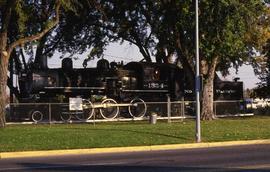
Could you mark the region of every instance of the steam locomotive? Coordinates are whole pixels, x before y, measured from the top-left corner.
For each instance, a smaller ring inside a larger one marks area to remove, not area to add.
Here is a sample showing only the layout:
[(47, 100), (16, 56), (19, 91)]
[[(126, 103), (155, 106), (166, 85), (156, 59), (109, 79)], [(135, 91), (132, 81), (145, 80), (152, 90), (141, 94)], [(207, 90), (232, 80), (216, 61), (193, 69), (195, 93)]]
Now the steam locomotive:
[[(184, 71), (177, 66), (172, 64), (163, 64), (140, 62), (131, 62), (125, 65), (121, 65), (114, 62), (110, 63), (104, 59), (98, 60), (96, 68), (85, 68), (77, 69), (73, 68), (73, 63), (71, 58), (66, 58), (62, 60), (62, 67), (55, 69), (43, 68), (45, 69), (36, 68), (27, 73), (20, 73), (19, 78), (19, 86), (21, 94), (20, 103), (32, 104), (26, 108), (22, 105), (15, 106), (13, 112), (13, 116), (26, 110), (25, 114), (34, 121), (41, 121), (49, 113), (54, 114), (55, 118), (59, 117), (61, 120), (68, 121), (73, 116), (80, 120), (89, 120), (98, 109), (102, 118), (108, 119), (112, 119), (119, 115), (120, 107), (126, 107), (130, 116), (134, 118), (142, 117), (146, 114), (147, 108), (146, 102), (150, 101), (155, 102), (166, 101), (168, 95), (173, 100), (194, 100), (194, 93), (193, 84), (186, 84)], [(215, 85), (215, 100), (239, 100), (243, 99), (243, 82), (227, 82), (216, 80)], [(44, 103), (49, 103), (49, 107), (44, 105)]]

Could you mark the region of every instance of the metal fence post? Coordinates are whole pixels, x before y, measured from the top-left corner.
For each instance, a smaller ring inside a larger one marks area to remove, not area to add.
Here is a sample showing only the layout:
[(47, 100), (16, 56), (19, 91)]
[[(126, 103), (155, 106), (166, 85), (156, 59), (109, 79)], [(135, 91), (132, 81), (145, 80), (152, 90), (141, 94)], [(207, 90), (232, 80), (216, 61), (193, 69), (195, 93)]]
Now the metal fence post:
[(214, 101), (214, 115), (216, 116), (217, 115), (216, 110), (217, 102)]
[(95, 127), (95, 123), (96, 113), (95, 108), (94, 110), (93, 114), (94, 112), (93, 117), (93, 123)]
[(168, 119), (168, 123), (171, 123), (171, 103), (170, 96), (171, 95), (167, 94), (167, 113)]
[(184, 117), (185, 115), (185, 111), (184, 98), (182, 98), (181, 101), (181, 116)]
[(49, 105), (49, 123), (51, 127), (51, 103), (47, 104)]

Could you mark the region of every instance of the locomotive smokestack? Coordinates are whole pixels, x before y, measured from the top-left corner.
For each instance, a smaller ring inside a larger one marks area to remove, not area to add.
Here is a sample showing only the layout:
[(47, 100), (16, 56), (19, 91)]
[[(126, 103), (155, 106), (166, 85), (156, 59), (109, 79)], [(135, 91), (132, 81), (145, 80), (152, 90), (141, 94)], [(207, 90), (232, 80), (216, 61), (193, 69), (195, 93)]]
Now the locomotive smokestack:
[(235, 81), (233, 82), (238, 82), (240, 79), (241, 78), (237, 77), (233, 79)]
[(48, 68), (48, 64), (47, 57), (45, 56), (41, 56), (41, 68), (43, 69), (47, 69)]
[(74, 70), (73, 69), (73, 62), (71, 58), (64, 58), (62, 61), (62, 69), (66, 71)]

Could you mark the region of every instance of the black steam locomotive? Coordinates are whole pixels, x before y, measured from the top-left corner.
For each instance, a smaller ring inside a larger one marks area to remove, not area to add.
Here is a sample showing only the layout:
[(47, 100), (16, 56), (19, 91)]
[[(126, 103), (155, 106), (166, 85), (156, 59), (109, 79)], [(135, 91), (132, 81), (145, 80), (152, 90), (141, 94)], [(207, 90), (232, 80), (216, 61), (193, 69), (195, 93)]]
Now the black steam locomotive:
[[(21, 94), (20, 103), (26, 103), (28, 107), (21, 105), (13, 107), (13, 114), (14, 116), (24, 110), (28, 117), (35, 121), (40, 121), (49, 113), (54, 115), (54, 118), (59, 118), (66, 121), (70, 119), (72, 115), (81, 120), (86, 120), (91, 118), (94, 113), (98, 110), (102, 118), (109, 119), (115, 118), (119, 113), (120, 107), (127, 107), (129, 116), (136, 117), (141, 117), (145, 115), (147, 110), (147, 106), (145, 102), (150, 102), (166, 101), (168, 95), (173, 100), (194, 100), (193, 84), (186, 84), (183, 70), (175, 65), (169, 64), (163, 64), (139, 62), (131, 62), (125, 65), (120, 65), (114, 62), (110, 63), (104, 59), (98, 60), (96, 68), (90, 68), (74, 69), (72, 60), (70, 58), (62, 59), (62, 67), (55, 69), (34, 69), (27, 73), (21, 73), (19, 76), (19, 86)], [(226, 82), (217, 80), (215, 83), (215, 100), (238, 100), (243, 99), (243, 82)], [(48, 106), (44, 106), (44, 103), (48, 103)]]
[[(132, 62), (125, 65), (120, 65), (113, 62), (111, 64), (105, 59), (98, 60), (96, 68), (90, 68), (74, 69), (72, 60), (68, 58), (62, 60), (62, 67), (57, 69), (34, 69), (27, 73), (21, 73), (19, 77), (19, 82), (20, 92), (23, 93), (20, 103), (33, 103), (29, 106), (27, 114), (35, 121), (40, 121), (48, 111), (48, 107), (44, 108), (44, 103), (49, 103), (52, 105), (51, 110), (63, 120), (69, 120), (73, 112), (78, 119), (85, 120), (90, 119), (95, 110), (98, 109), (102, 117), (108, 119), (115, 118), (119, 113), (119, 107), (124, 106), (128, 107), (129, 114), (133, 117), (141, 117), (145, 115), (147, 107), (144, 101), (159, 101), (166, 100), (166, 95), (171, 95), (173, 99), (180, 99), (183, 95), (184, 91), (183, 84), (184, 83), (182, 70), (175, 65), (137, 62)], [(19, 112), (18, 108), (13, 112)]]

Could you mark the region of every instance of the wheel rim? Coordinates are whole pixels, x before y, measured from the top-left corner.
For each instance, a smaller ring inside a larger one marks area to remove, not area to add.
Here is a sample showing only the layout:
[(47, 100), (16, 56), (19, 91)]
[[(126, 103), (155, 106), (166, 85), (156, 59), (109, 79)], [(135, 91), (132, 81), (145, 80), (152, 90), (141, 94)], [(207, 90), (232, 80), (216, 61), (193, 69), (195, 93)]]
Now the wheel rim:
[(136, 98), (134, 99), (130, 102), (131, 106), (128, 107), (129, 114), (133, 117), (135, 118), (139, 118), (143, 117), (146, 113), (147, 109), (146, 103), (141, 99), (140, 98)]
[(42, 121), (43, 117), (43, 113), (39, 111), (34, 111), (32, 114), (32, 119), (34, 122), (38, 122)]
[(105, 106), (105, 108), (98, 109), (100, 110), (100, 112), (101, 116), (105, 119), (114, 119), (119, 113), (119, 107), (117, 106), (110, 107), (110, 104), (117, 104), (117, 102), (115, 100), (111, 99), (107, 99), (103, 100), (101, 104)]
[(61, 120), (67, 122), (71, 120), (71, 114), (67, 112), (62, 112), (60, 116)]
[(84, 120), (88, 120), (92, 117), (94, 112), (93, 105), (89, 100), (83, 100), (83, 110), (78, 114), (76, 114), (76, 118), (79, 120), (84, 121)]

